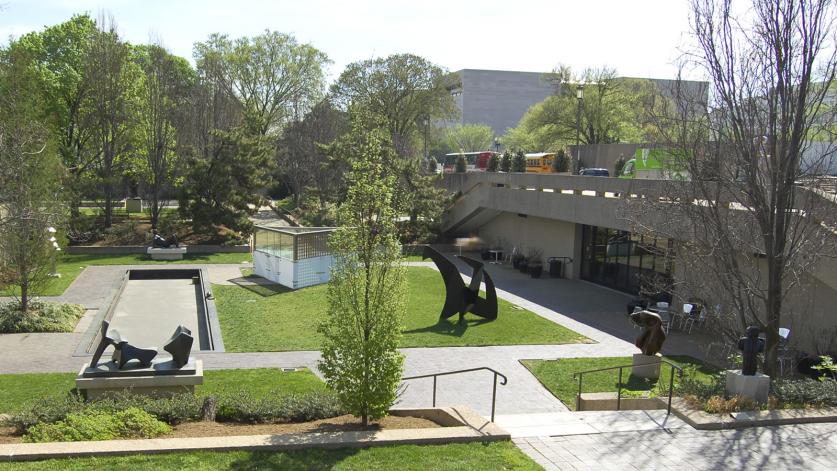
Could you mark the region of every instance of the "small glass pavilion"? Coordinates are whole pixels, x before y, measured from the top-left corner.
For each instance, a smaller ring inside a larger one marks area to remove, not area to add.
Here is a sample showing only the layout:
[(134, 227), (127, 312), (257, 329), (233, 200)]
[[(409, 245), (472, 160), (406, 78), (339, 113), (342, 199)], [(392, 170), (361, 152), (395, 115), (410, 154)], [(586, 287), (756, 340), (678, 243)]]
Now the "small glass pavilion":
[(256, 226), (254, 234), (254, 249), (253, 258), (255, 274), (293, 289), (329, 282), (332, 258), (328, 245), (329, 235), (336, 229), (329, 227), (288, 227)]

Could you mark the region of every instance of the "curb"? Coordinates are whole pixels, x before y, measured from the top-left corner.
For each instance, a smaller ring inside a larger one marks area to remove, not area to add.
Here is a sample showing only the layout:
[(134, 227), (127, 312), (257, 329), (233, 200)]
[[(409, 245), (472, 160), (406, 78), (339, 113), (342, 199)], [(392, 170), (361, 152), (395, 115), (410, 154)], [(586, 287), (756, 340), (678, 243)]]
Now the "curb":
[(198, 451), (282, 451), (312, 448), (356, 448), (400, 444), (435, 444), (500, 441), (511, 439), (510, 434), (467, 407), (392, 410), (392, 415), (411, 415), (436, 419), (444, 423), (460, 425), (420, 429), (397, 429), (374, 431), (323, 432), (272, 435), (258, 435), (157, 439), (121, 440), (76, 442), (24, 443), (0, 445), (0, 461), (12, 462), (77, 457), (131, 455), (129, 454)]

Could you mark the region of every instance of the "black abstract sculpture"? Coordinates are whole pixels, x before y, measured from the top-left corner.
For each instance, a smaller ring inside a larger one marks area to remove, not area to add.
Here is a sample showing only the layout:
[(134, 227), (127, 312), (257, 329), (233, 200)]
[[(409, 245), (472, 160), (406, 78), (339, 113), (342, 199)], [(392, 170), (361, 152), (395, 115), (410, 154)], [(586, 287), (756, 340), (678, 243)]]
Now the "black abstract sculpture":
[(164, 346), (163, 349), (172, 355), (172, 362), (177, 368), (181, 368), (188, 363), (191, 349), (194, 340), (190, 330), (182, 326), (178, 326), (173, 335), (168, 340)]
[(757, 371), (757, 354), (763, 352), (765, 345), (764, 339), (759, 338), (760, 330), (757, 326), (751, 326), (747, 328), (745, 336), (740, 338), (738, 343), (738, 347), (742, 352), (742, 375), (754, 376)]
[[(473, 269), (470, 285), (466, 286), (455, 264), (444, 255), (429, 246), (425, 246), (422, 255), (423, 259), (430, 258), (436, 265), (443, 278), (446, 290), (445, 302), (439, 319), (446, 319), (459, 312), (459, 320), (463, 321), (466, 312), (470, 312), (480, 317), (492, 320), (497, 318), (498, 310), (495, 286), (490, 276), (483, 268), (483, 263), (467, 257), (458, 257)], [(484, 278), (486, 286), (486, 298), (480, 298), (479, 293), (481, 284)]]
[(165, 238), (161, 236), (155, 232), (153, 237), (152, 244), (153, 248), (164, 248), (179, 247), (179, 243), (176, 234), (172, 234), (169, 238)]
[(647, 310), (642, 310), (631, 313), (630, 317), (633, 322), (644, 329), (634, 344), (641, 350), (644, 355), (652, 356), (657, 354), (660, 350), (666, 338), (665, 333), (662, 328), (662, 320), (658, 314)]
[(110, 336), (108, 332), (109, 326), (109, 322), (103, 320), (101, 328), (101, 338), (90, 364), (91, 369), (96, 367), (104, 351), (107, 347), (112, 345), (114, 348), (112, 359), (119, 369), (123, 369), (126, 364), (132, 360), (138, 360), (142, 367), (149, 367), (152, 361), (157, 354), (156, 349), (143, 348), (139, 348), (129, 344), (127, 340), (122, 338), (118, 331), (113, 331)]

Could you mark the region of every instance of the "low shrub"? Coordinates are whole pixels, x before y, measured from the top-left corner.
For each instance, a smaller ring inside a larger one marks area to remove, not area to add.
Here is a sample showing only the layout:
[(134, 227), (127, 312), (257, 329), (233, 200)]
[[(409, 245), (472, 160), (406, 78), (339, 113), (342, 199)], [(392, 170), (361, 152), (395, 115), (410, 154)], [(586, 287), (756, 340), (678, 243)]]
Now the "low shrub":
[(109, 440), (123, 438), (153, 438), (170, 432), (171, 428), (148, 413), (138, 408), (132, 407), (125, 410), (112, 413), (94, 409), (71, 413), (65, 419), (52, 423), (41, 423), (30, 428), (23, 438), (24, 442), (55, 442), (101, 440)]
[(314, 392), (303, 394), (281, 395), (270, 395), (263, 397), (255, 397), (244, 391), (219, 395), (216, 419), (220, 422), (226, 421), (248, 423), (299, 422), (335, 417), (346, 413), (344, 408), (335, 394), (329, 391)]
[(140, 409), (156, 417), (160, 420), (170, 425), (176, 425), (183, 422), (199, 419), (201, 414), (202, 399), (190, 393), (177, 394), (167, 397), (153, 397), (135, 394), (128, 391), (108, 393), (87, 404), (89, 408), (111, 413), (133, 407)]
[(679, 381), (675, 390), (677, 395), (691, 396), (701, 401), (705, 401), (712, 397), (719, 396), (723, 397), (725, 394), (725, 374), (721, 373), (711, 376), (710, 380), (699, 379), (696, 375), (691, 374), (687, 371)]
[(786, 380), (778, 379), (771, 382), (771, 395), (775, 396), (782, 406), (791, 405), (813, 407), (832, 407), (837, 406), (837, 381), (826, 378), (820, 381), (807, 378), (803, 379), (796, 379)]
[(83, 306), (77, 304), (34, 301), (30, 303), (28, 312), (24, 315), (19, 308), (19, 302), (14, 301), (0, 303), (0, 333), (22, 333), (45, 332), (51, 333), (60, 332), (72, 332), (85, 311)]
[(87, 405), (81, 395), (74, 393), (61, 395), (49, 396), (37, 399), (29, 403), (19, 410), (11, 414), (4, 420), (4, 424), (15, 428), (17, 434), (24, 434), (31, 428), (39, 424), (46, 424), (58, 422), (65, 419), (70, 414), (80, 412), (86, 409)]

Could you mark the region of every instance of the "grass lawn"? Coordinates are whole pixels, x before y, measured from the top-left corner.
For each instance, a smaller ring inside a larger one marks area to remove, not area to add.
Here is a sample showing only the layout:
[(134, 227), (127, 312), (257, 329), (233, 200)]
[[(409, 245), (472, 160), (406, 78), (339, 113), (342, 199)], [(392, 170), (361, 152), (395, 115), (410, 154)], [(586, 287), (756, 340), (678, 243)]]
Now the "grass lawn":
[[(578, 343), (588, 340), (581, 335), (503, 300), (498, 300), (499, 313), (497, 320), (491, 322), (468, 313), (465, 323), (458, 323), (458, 314), (440, 322), (439, 316), (444, 300), (444, 284), (438, 272), (426, 267), (407, 267), (408, 286), (407, 311), (401, 347), (463, 346)], [(321, 337), (316, 328), (325, 315), (327, 307), (326, 285), (319, 285), (294, 291), (278, 285), (262, 286), (227, 286), (213, 285), (226, 350), (230, 352), (316, 350), (320, 348)]]
[(147, 454), (118, 457), (63, 459), (18, 464), (0, 463), (0, 470), (10, 469), (21, 470), (85, 470), (92, 469), (125, 470), (147, 469), (160, 470), (220, 470), (227, 469), (242, 470), (286, 469), (293, 470), (427, 470), (538, 470), (542, 468), (524, 454), (510, 441), (503, 442), (437, 445), (399, 445), (361, 449), (353, 448), (304, 450), (288, 452), (197, 452), (162, 454)]
[[(196, 386), (196, 394), (213, 394), (221, 391), (244, 390), (257, 397), (280, 391), (291, 393), (302, 393), (308, 391), (324, 389), (326, 384), (308, 370), (285, 372), (274, 369), (254, 369), (204, 370), (204, 385)], [(0, 375), (0, 413), (5, 413), (16, 409), (34, 398), (64, 394), (74, 389), (75, 373), (35, 373), (31, 374), (10, 374)]]
[[(62, 276), (51, 280), (39, 294), (43, 296), (55, 296), (63, 294), (66, 289), (87, 266), (100, 265), (131, 265), (174, 264), (239, 264), (244, 261), (250, 262), (252, 256), (248, 253), (216, 253), (212, 254), (186, 254), (183, 260), (167, 261), (153, 261), (145, 254), (111, 255), (63, 254), (57, 259), (56, 270)], [(13, 294), (13, 287), (4, 288), (0, 287), (0, 296), (5, 296)]]
[[(606, 357), (602, 358), (571, 358), (555, 360), (523, 360), (522, 362), (544, 386), (573, 411), (575, 408), (576, 395), (578, 390), (577, 379), (573, 379), (573, 373), (577, 372), (632, 364), (632, 357)], [(617, 392), (618, 370), (602, 371), (583, 375), (582, 393), (600, 392)], [(623, 369), (623, 395), (637, 394), (655, 389), (658, 381), (652, 381), (630, 375), (630, 369)], [(689, 356), (663, 357), (681, 367), (689, 365), (694, 366), (696, 378), (709, 380), (710, 376), (719, 371)], [(664, 364), (661, 368), (661, 383), (667, 388), (670, 376), (670, 367)]]

